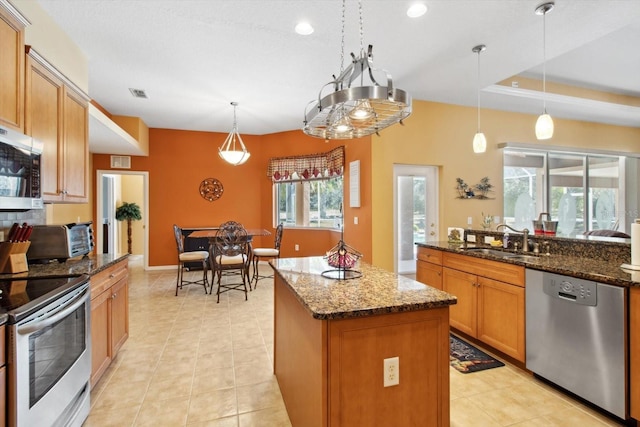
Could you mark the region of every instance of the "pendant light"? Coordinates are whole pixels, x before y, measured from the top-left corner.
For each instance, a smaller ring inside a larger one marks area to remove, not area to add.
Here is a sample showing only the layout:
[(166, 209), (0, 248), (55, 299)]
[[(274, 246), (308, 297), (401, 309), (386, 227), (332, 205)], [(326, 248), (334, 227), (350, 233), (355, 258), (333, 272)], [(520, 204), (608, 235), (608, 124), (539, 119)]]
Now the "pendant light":
[(550, 139), (553, 135), (554, 131), (554, 125), (551, 117), (546, 110), (546, 14), (553, 10), (554, 6), (554, 2), (547, 2), (536, 7), (535, 12), (538, 15), (542, 15), (543, 19), (543, 114), (538, 117), (535, 128), (535, 131), (537, 139), (542, 140)]
[(249, 159), (250, 155), (246, 148), (238, 131), (236, 115), (237, 102), (230, 102), (234, 109), (234, 114), (233, 127), (223, 144), (219, 149), (219, 156), (227, 162), (235, 166), (243, 164)]
[[(404, 91), (394, 87), (391, 75), (384, 70), (373, 68), (372, 45), (365, 53), (363, 36), (362, 0), (358, 0), (360, 31), (360, 57), (351, 54), (352, 63), (344, 70), (344, 49), (346, 0), (342, 0), (342, 18), (341, 67), (339, 75), (322, 87), (317, 99), (310, 102), (305, 110), (304, 125), (303, 130), (305, 134), (327, 140), (332, 139), (347, 139), (358, 138), (375, 133), (398, 122), (402, 124), (402, 120), (411, 114), (411, 97)], [(375, 79), (374, 73), (385, 74), (386, 83), (379, 84)], [(333, 87), (333, 92), (323, 96), (323, 90), (328, 87)], [(370, 81), (371, 85), (365, 85), (365, 75)]]
[(485, 136), (481, 131), (480, 124), (480, 53), (486, 50), (486, 45), (478, 45), (472, 48), (472, 52), (477, 53), (478, 57), (477, 76), (477, 131), (473, 139), (473, 149), (475, 153), (484, 153), (486, 150), (486, 146), (487, 144)]

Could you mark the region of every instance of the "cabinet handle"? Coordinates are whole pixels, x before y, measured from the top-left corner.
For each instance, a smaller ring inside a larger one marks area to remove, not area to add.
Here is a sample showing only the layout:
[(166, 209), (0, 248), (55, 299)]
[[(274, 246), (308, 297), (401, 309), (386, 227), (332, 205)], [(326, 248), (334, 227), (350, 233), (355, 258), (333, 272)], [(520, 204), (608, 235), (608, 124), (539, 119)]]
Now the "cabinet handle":
[(117, 293), (113, 294), (111, 298), (114, 299), (117, 297)]
[(115, 273), (114, 275), (113, 273), (109, 275), (109, 278), (114, 278), (115, 277)]

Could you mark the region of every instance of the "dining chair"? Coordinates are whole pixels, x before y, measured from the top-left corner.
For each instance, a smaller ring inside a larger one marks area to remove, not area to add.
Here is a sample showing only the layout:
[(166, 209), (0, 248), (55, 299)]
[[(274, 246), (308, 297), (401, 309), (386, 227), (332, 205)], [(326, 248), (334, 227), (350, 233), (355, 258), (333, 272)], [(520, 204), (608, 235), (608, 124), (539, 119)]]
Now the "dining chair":
[(252, 248), (252, 259), (253, 273), (252, 278), (250, 281), (250, 289), (251, 287), (251, 281), (255, 280), (255, 284), (253, 285), (253, 289), (257, 288), (258, 280), (264, 278), (272, 278), (274, 274), (266, 275), (260, 275), (259, 270), (259, 261), (265, 260), (279, 258), (280, 254), (280, 249), (283, 232), (283, 223), (280, 223), (276, 228), (274, 246), (273, 248)]
[[(184, 251), (184, 237), (181, 228), (174, 224), (174, 236), (176, 241), (178, 256), (178, 273), (176, 283), (176, 290), (175, 295), (178, 296), (178, 290), (186, 285), (195, 284), (204, 286), (206, 295), (209, 282), (207, 272), (208, 271), (207, 264), (209, 257), (209, 251)], [(185, 263), (190, 262), (196, 262), (198, 261), (202, 262), (203, 274), (202, 279), (196, 280), (188, 280), (184, 278)]]
[[(245, 228), (240, 223), (233, 221), (228, 221), (220, 225), (216, 233), (215, 243), (212, 246), (212, 255), (214, 274), (217, 278), (217, 302), (219, 303), (220, 294), (232, 290), (238, 290), (245, 292), (245, 301), (248, 293), (247, 285), (249, 264), (250, 246), (250, 241)], [(228, 279), (234, 276), (240, 277), (241, 282), (232, 282)], [(221, 281), (224, 274), (225, 282)], [(213, 285), (210, 290), (210, 294), (212, 293)]]

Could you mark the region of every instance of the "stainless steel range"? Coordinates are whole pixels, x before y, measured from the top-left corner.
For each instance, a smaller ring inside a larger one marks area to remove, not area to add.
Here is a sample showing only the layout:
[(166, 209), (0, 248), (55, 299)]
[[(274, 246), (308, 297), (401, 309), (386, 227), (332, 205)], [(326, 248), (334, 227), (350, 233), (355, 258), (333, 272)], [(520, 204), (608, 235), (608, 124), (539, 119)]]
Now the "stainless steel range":
[(9, 395), (8, 420), (10, 426), (81, 426), (87, 417), (90, 407), (91, 344), (90, 339), (90, 292), (88, 275), (70, 277), (45, 277), (39, 278), (0, 280), (0, 306), (8, 315), (8, 363)]

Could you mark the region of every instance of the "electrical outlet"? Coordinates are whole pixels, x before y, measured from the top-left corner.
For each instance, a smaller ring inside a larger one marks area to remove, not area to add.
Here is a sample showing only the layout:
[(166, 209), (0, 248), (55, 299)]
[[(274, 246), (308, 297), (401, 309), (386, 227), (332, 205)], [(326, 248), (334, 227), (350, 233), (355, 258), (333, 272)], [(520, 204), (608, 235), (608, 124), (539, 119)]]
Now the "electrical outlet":
[(476, 241), (476, 236), (474, 235), (468, 235), (467, 237), (467, 241), (470, 242), (475, 243)]
[(384, 365), (383, 378), (384, 387), (388, 387), (396, 385), (399, 385), (399, 357), (390, 358), (384, 359), (383, 364)]
[(297, 244), (294, 245), (294, 250), (297, 251), (299, 251), (299, 245)]

